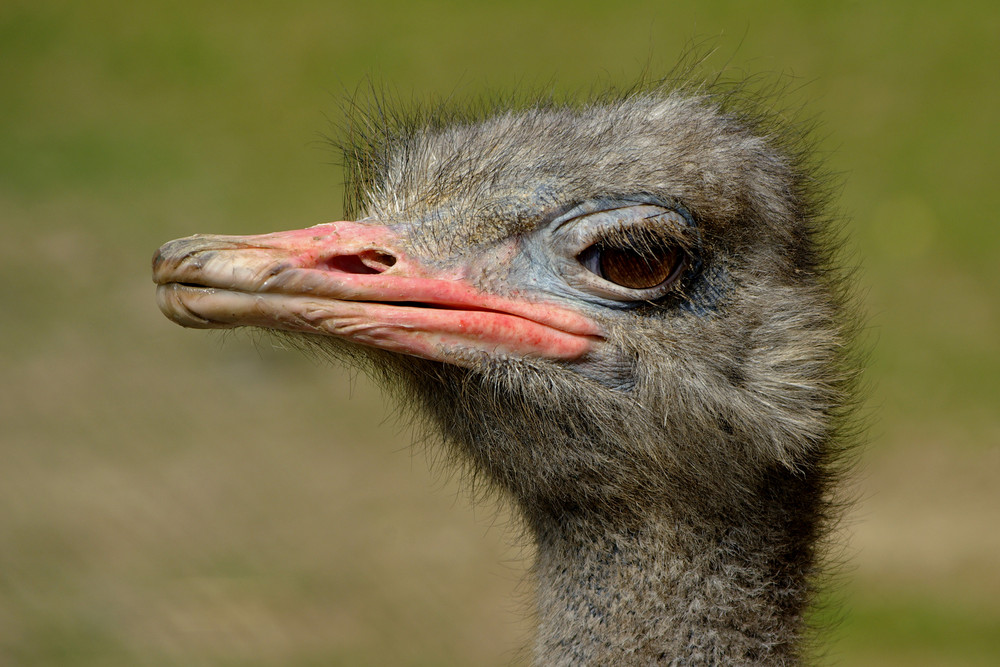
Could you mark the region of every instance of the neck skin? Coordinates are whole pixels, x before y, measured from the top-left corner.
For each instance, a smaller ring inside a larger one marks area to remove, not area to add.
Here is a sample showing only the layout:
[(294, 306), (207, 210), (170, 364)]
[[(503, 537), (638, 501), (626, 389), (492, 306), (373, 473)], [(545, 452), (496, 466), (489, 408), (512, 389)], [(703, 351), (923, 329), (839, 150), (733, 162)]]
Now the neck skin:
[[(627, 525), (587, 515), (535, 516), (534, 529), (538, 550), (536, 567), (539, 626), (534, 658), (539, 665), (623, 664), (797, 664), (803, 612), (809, 597), (816, 520), (802, 520), (801, 511), (814, 516), (809, 507), (784, 506), (778, 499), (792, 495), (773, 489), (760, 499), (725, 517), (691, 517), (669, 509)], [(746, 509), (756, 505), (756, 515)]]

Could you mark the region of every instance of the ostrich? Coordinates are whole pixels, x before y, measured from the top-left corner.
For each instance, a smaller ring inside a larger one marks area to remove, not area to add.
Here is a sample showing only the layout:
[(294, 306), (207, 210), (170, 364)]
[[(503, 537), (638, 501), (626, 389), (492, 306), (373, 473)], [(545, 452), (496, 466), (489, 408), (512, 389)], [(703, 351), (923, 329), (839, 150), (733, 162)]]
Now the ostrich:
[(579, 105), (540, 103), (502, 109), (390, 116), (383, 112), (357, 120), (345, 145), (349, 219), (292, 231), (250, 236), (193, 236), (164, 244), (153, 261), (159, 307), (176, 323), (195, 328), (259, 327), (277, 330), (369, 369), (415, 411), (454, 456), (515, 506), (537, 551), (533, 569), (538, 625), (533, 651), (537, 664), (795, 664), (802, 658), (808, 611), (822, 566), (818, 545), (828, 532), (854, 374), (847, 357), (851, 320), (816, 166), (794, 130), (749, 111), (731, 91), (660, 84)]

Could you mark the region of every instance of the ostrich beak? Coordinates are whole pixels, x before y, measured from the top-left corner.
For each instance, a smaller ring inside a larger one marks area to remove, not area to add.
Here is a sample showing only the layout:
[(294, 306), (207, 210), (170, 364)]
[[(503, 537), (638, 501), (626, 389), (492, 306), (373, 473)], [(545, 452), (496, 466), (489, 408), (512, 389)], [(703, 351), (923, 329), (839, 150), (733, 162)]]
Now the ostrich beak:
[(158, 305), (165, 315), (182, 326), (200, 328), (260, 327), (333, 336), (364, 345), (469, 367), (482, 357), (522, 356), (571, 361), (586, 355), (601, 336), (601, 329), (590, 319), (556, 304), (497, 295), (482, 291), (470, 283), (468, 265), (438, 269), (409, 256), (396, 233), (383, 225), (345, 221), (318, 225), (306, 229), (243, 237), (198, 235), (172, 241), (161, 247), (153, 258), (153, 278), (157, 285)]

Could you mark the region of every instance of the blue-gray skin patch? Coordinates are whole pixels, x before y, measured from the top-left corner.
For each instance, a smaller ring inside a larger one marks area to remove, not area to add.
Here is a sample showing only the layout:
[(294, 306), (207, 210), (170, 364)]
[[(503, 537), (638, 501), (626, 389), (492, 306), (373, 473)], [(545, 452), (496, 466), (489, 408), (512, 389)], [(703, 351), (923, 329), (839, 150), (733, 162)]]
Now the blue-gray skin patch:
[(706, 316), (716, 312), (730, 285), (730, 279), (727, 269), (721, 265), (712, 265), (700, 269), (685, 298), (679, 305), (680, 309), (699, 316)]

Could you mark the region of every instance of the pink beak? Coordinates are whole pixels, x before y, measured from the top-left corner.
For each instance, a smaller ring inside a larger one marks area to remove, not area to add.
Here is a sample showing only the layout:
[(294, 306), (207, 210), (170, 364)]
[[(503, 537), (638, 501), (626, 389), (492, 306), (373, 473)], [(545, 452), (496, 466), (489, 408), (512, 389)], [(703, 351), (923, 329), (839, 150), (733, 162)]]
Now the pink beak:
[(601, 330), (592, 320), (559, 305), (487, 293), (473, 286), (468, 279), (469, 267), (439, 269), (424, 265), (405, 252), (399, 238), (390, 228), (381, 225), (343, 221), (298, 230), (246, 237), (198, 235), (169, 242), (159, 249), (152, 262), (159, 306), (166, 316), (183, 326), (201, 328), (251, 326), (330, 335), (365, 345), (468, 367), (484, 354), (492, 358), (508, 355), (570, 361), (586, 355), (601, 336)]

